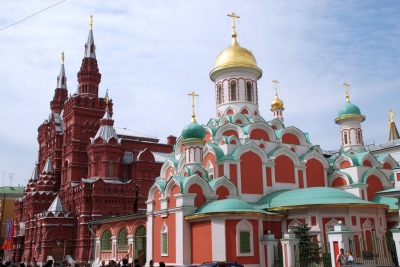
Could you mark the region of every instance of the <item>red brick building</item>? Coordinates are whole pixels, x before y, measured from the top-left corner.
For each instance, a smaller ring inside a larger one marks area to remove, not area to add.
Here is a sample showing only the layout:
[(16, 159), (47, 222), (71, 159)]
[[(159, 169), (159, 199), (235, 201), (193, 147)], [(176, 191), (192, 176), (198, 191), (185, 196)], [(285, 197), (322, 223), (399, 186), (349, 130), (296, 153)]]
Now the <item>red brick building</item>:
[(93, 238), (87, 225), (88, 221), (132, 213), (146, 209), (147, 194), (159, 172), (162, 164), (171, 152), (176, 138), (169, 135), (167, 144), (159, 143), (158, 139), (142, 135), (125, 128), (114, 128), (113, 113), (113, 103), (106, 92), (104, 98), (99, 96), (99, 87), (102, 77), (99, 70), (92, 28), (90, 28), (81, 67), (77, 75), (78, 87), (74, 94), (68, 93), (64, 65), (64, 55), (53, 98), (50, 104), (50, 116), (38, 127), (38, 141), (39, 145), (38, 160), (31, 178), (28, 183), (23, 196), (15, 201), (15, 240), (12, 260), (27, 262), (45, 262), (50, 254), (56, 261), (65, 258), (77, 261), (89, 261), (92, 257)]

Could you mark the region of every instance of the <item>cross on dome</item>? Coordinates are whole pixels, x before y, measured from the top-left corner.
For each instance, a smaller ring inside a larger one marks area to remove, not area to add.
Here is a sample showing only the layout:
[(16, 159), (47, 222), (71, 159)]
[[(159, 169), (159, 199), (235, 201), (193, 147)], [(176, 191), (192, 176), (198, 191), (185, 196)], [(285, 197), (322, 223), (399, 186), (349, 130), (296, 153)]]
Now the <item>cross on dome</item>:
[(235, 18), (240, 18), (240, 16), (237, 16), (233, 11), (232, 14), (227, 14), (227, 16), (231, 17), (233, 22), (233, 27), (232, 25), (233, 31), (233, 33), (236, 34), (235, 27), (236, 29), (235, 22)]
[(278, 91), (277, 84), (280, 82), (276, 80), (276, 79), (272, 81), (274, 83), (275, 93), (276, 97), (278, 95)]
[(192, 97), (192, 118), (191, 122), (193, 123), (197, 122), (195, 117), (195, 113), (194, 108), (195, 106), (194, 101), (194, 97), (199, 96), (200, 95), (196, 94), (193, 90), (192, 93), (191, 93), (187, 95)]
[(347, 102), (350, 102), (349, 91), (348, 93), (348, 88), (350, 85), (346, 82), (343, 84), (346, 88), (346, 98)]

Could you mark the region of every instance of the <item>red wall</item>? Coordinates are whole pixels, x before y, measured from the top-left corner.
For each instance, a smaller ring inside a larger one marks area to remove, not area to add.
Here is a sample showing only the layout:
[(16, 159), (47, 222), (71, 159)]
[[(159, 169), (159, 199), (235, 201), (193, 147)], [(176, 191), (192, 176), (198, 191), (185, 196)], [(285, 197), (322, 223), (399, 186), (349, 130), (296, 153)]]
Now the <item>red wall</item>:
[(226, 136), (230, 136), (233, 135), (237, 137), (239, 137), (237, 132), (233, 130), (227, 130), (229, 131), (225, 131), (222, 135)]
[(282, 156), (278, 156), (275, 160), (275, 180), (276, 182), (289, 183), (295, 183), (294, 163), (293, 162), (290, 158), (284, 155), (280, 155)]
[(379, 178), (374, 175), (372, 175), (367, 178), (366, 183), (368, 184), (367, 191), (367, 200), (371, 200), (375, 195), (375, 192), (383, 190), (383, 187), (381, 182)]
[(336, 187), (340, 186), (347, 185), (347, 183), (345, 179), (341, 177), (339, 177), (335, 179), (332, 184), (332, 187)]
[(191, 185), (188, 191), (188, 193), (196, 193), (196, 196), (194, 200), (194, 204), (196, 207), (200, 207), (202, 205), (206, 202), (206, 200), (203, 193), (202, 189), (198, 184), (195, 184)]
[[(153, 254), (154, 252), (153, 258), (156, 263), (161, 261), (168, 262), (176, 262), (176, 230), (175, 214), (169, 214), (167, 218), (163, 218), (159, 216), (154, 217), (153, 240), (154, 240), (153, 245)], [(168, 228), (168, 256), (161, 256), (161, 228), (165, 220)]]
[(217, 188), (216, 193), (218, 196), (218, 200), (225, 199), (227, 198), (225, 197), (229, 195), (229, 191), (226, 187), (222, 186), (221, 186)]
[(191, 247), (192, 263), (198, 263), (198, 264), (212, 260), (212, 239), (211, 224), (210, 220), (205, 222), (199, 222), (191, 223)]
[(272, 172), (271, 168), (266, 167), (266, 185), (271, 187), (272, 185)]
[(229, 177), (232, 183), (234, 183), (236, 187), (238, 186), (237, 177), (237, 165), (233, 164), (230, 164), (229, 166), (229, 170), (230, 174)]
[(168, 208), (171, 208), (176, 207), (176, 200), (174, 196), (175, 194), (179, 194), (180, 192), (180, 188), (176, 185), (172, 188), (171, 193), (169, 197), (169, 201)]
[(324, 175), (325, 171), (323, 165), (319, 160), (312, 158), (307, 161), (306, 166), (307, 166), (306, 171), (307, 187), (324, 187), (325, 185), (325, 179)]
[(262, 162), (259, 156), (253, 152), (250, 151), (245, 153), (240, 157), (241, 163), (240, 162), (241, 172), (241, 181), (242, 193), (246, 194), (262, 194), (263, 192), (262, 164)]
[(226, 220), (226, 234), (225, 232), (226, 238), (226, 258), (230, 261), (235, 261), (244, 264), (259, 264), (259, 245), (258, 228), (258, 224), (257, 220), (248, 220), (252, 224), (253, 230), (253, 244), (254, 256), (247, 256), (243, 257), (243, 256), (239, 257), (237, 256), (236, 241), (236, 226), (240, 221), (239, 219), (231, 220)]
[(268, 133), (266, 131), (259, 129), (255, 129), (251, 131), (250, 136), (251, 139), (262, 139), (266, 141), (270, 141), (270, 139)]
[(341, 163), (340, 168), (342, 168), (351, 167), (351, 163), (349, 161), (345, 161)]
[(300, 145), (300, 143), (299, 139), (295, 135), (288, 133), (287, 133), (282, 136), (282, 142), (287, 144), (291, 144), (293, 143), (297, 145)]

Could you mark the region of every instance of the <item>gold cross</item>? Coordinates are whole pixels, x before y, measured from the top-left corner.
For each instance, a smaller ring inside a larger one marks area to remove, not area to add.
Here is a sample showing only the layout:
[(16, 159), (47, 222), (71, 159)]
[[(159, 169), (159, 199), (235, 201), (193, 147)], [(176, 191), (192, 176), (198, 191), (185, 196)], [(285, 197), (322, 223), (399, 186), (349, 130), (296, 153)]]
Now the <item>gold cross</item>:
[(236, 32), (235, 29), (236, 28), (235, 23), (235, 18), (240, 18), (240, 16), (237, 16), (233, 11), (232, 14), (227, 14), (227, 16), (232, 17), (233, 24), (233, 28), (232, 26), (234, 32)]
[(106, 106), (106, 110), (110, 109), (108, 108), (109, 102), (108, 89), (106, 89), (106, 94), (105, 98)]
[(346, 82), (343, 84), (346, 88), (346, 98), (347, 102), (350, 102), (349, 91), (348, 93), (348, 88), (350, 85)]
[(277, 91), (277, 84), (280, 82), (278, 81), (276, 79), (272, 81), (274, 84), (276, 96), (278, 94)]
[(92, 14), (90, 17), (90, 25), (89, 23), (90, 27), (90, 30), (92, 30), (93, 18)]
[(62, 64), (64, 64), (64, 61), (65, 57), (64, 52), (62, 52)]
[(187, 95), (192, 97), (192, 118), (191, 122), (193, 123), (197, 122), (195, 116), (194, 108), (195, 106), (194, 101), (194, 97), (199, 96), (197, 93), (196, 95), (194, 91), (191, 93)]
[(392, 123), (394, 120), (394, 116), (395, 112), (392, 110), (390, 110), (388, 114), (391, 120)]

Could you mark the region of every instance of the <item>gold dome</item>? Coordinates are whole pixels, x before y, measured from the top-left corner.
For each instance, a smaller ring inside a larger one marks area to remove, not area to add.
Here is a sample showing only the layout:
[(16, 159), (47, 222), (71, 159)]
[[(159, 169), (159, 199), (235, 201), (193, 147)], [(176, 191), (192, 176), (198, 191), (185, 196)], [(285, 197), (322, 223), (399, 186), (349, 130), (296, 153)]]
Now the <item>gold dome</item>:
[(271, 110), (273, 111), (277, 109), (284, 109), (284, 102), (278, 98), (278, 94), (275, 94), (275, 99), (272, 101), (271, 106)]
[(222, 69), (233, 67), (247, 67), (255, 69), (260, 72), (260, 78), (262, 73), (261, 69), (257, 67), (257, 63), (255, 58), (253, 54), (247, 49), (240, 46), (237, 41), (236, 36), (237, 38), (237, 33), (233, 31), (232, 36), (232, 44), (226, 49), (221, 52), (216, 59), (214, 67), (210, 74), (210, 76), (215, 72)]

